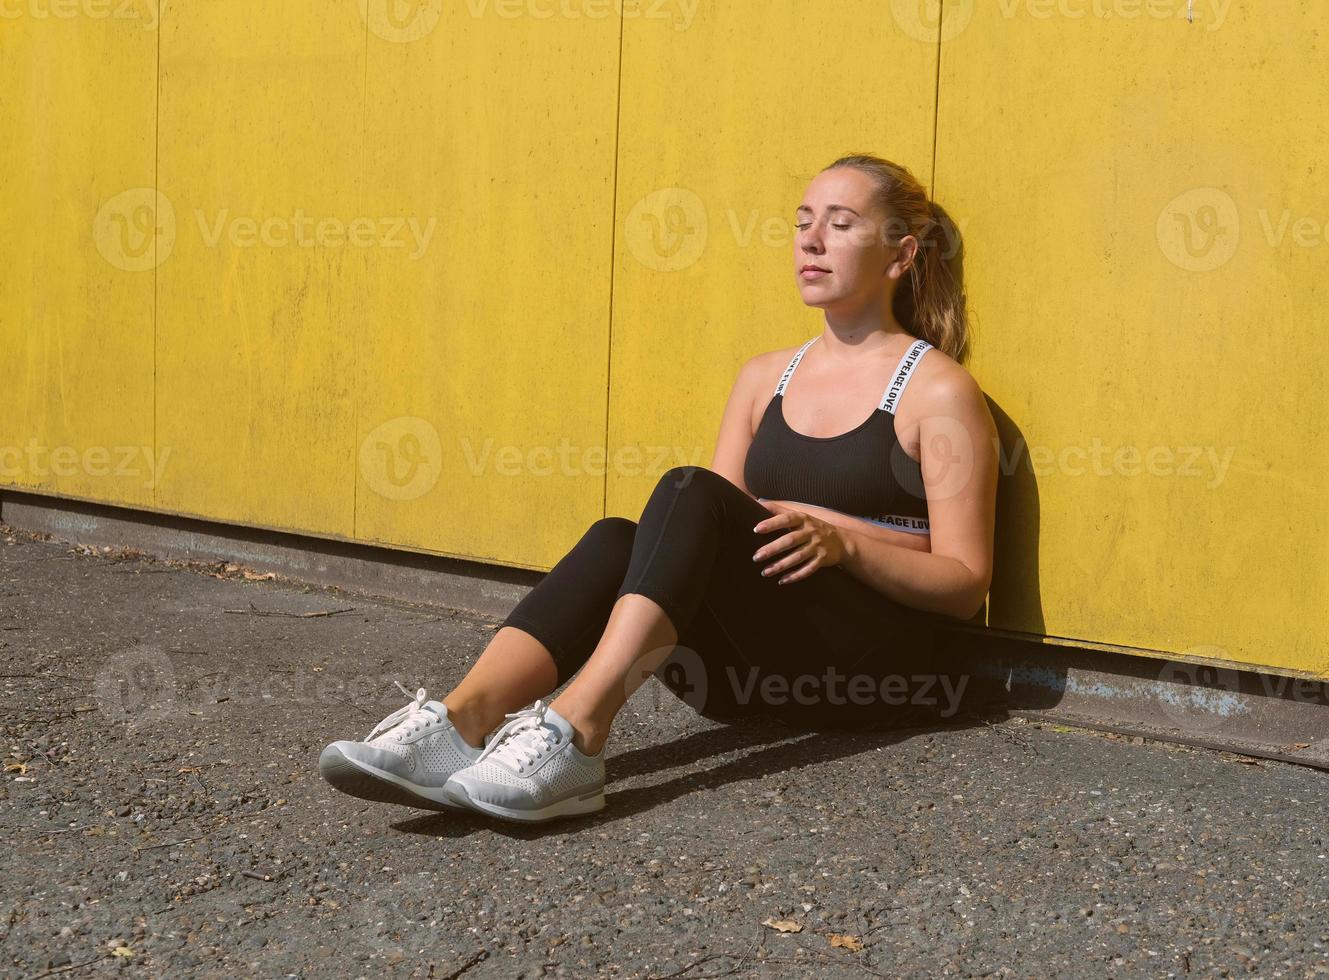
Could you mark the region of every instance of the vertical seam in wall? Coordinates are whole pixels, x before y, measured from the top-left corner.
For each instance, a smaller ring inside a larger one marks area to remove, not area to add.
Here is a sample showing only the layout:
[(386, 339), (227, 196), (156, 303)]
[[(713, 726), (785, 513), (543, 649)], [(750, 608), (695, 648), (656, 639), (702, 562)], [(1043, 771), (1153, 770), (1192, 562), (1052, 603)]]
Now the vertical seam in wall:
[[(156, 468), (156, 462), (160, 457), (157, 424), (158, 383), (157, 378), (157, 360), (159, 305), (159, 255), (160, 237), (154, 234), (154, 258), (152, 286), (152, 443), (154, 456), (151, 507), (159, 506), (159, 482), (161, 474)], [(161, 41), (166, 13), (165, 4), (158, 12), (156, 36), (156, 56), (154, 98), (154, 165), (153, 186), (155, 195), (160, 195), (160, 109), (161, 87)], [(154, 196), (154, 217), (157, 198)]]
[(940, 107), (940, 83), (943, 40), (944, 8), (945, 0), (938, 0), (937, 35), (935, 74), (934, 83), (934, 102), (933, 107), (934, 115), (932, 141), (931, 166), (929, 186), (929, 195), (936, 197), (936, 177)]
[[(604, 446), (608, 458), (612, 381), (612, 357), (613, 303), (615, 283), (615, 253), (616, 247), (619, 144), (621, 121), (622, 82), (624, 37), (624, 17), (620, 6), (619, 17), (620, 28), (616, 87), (612, 190), (611, 195), (611, 226), (609, 268), (609, 300), (606, 354), (606, 380)], [(602, 517), (607, 516), (607, 490), (611, 467), (606, 465), (602, 485)]]
[[(358, 512), (359, 420), (359, 410), (364, 388), (361, 382), (360, 359), (359, 355), (364, 335), (364, 304), (369, 291), (369, 280), (370, 250), (364, 249), (362, 271), (366, 274), (361, 290), (355, 291), (361, 306), (353, 320), (355, 325), (352, 335), (352, 381), (353, 427), (351, 445), (352, 505), (351, 537), (359, 540)], [(365, 213), (365, 201), (367, 190), (367, 112), (368, 90), (369, 24), (372, 12), (366, 8), (363, 52), (360, 189), (360, 203), (359, 213)]]

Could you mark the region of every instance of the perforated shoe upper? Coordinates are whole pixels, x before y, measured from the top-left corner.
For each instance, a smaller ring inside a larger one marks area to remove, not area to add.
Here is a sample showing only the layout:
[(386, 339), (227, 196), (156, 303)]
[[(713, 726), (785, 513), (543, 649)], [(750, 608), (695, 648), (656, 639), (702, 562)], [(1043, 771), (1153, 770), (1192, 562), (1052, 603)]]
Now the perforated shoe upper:
[(534, 706), (506, 716), (510, 719), (493, 737), (474, 763), (454, 774), (453, 780), (464, 786), (468, 797), (512, 809), (540, 809), (571, 796), (603, 788), (605, 773), (603, 749), (593, 757), (582, 754), (572, 743), (573, 729), (565, 719), (542, 701), (536, 701)]
[[(434, 700), (427, 700), (426, 688), (420, 687), (411, 703), (387, 716), (372, 729), (363, 741), (343, 741), (336, 743), (344, 756), (401, 777), (417, 785), (439, 787), (455, 772), (472, 764), (485, 751), (465, 743), (448, 716), (446, 705)], [(409, 696), (409, 692), (398, 683), (397, 687)]]

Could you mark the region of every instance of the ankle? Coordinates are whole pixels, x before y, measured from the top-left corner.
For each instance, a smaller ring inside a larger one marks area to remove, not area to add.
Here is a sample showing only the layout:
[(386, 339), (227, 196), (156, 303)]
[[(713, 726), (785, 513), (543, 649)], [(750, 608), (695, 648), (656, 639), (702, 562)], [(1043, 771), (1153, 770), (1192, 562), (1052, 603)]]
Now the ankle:
[(574, 733), (572, 741), (575, 748), (585, 756), (595, 756), (602, 751), (607, 740), (608, 730), (600, 731), (590, 730), (584, 731), (577, 729), (574, 725)]
[(549, 705), (562, 716), (573, 728), (572, 744), (581, 753), (588, 756), (596, 755), (603, 749), (610, 731), (610, 725), (594, 717), (585, 715), (570, 707), (566, 710), (555, 704)]
[(489, 715), (479, 703), (466, 699), (454, 700), (450, 697), (443, 701), (447, 709), (449, 719), (463, 741), (473, 748), (482, 748), (485, 736), (495, 727), (489, 723)]

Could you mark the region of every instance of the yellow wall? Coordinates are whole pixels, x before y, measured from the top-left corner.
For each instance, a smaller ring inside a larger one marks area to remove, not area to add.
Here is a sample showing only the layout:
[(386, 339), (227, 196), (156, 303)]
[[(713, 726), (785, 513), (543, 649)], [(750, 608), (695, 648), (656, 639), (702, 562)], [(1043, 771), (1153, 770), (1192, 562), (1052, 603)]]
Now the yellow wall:
[[(993, 592), (991, 626), (1329, 674), (1324, 628), (1329, 606), (1329, 387), (1323, 312), (1329, 295), (1329, 211), (1324, 194), (1326, 135), (1323, 93), (1329, 89), (1329, 6), (1318, 0), (1262, 4), (1249, 0), (1196, 0), (1188, 23), (1186, 0), (1117, 1), (1115, 17), (1042, 15), (1047, 4), (998, 0), (951, 7), (941, 61), (936, 194), (964, 223), (969, 281), (981, 338), (970, 368), (1029, 449), (1013, 479), (1020, 491), (1002, 503), (1002, 584)], [(1093, 10), (1088, 1), (1061, 0), (1052, 10)]]
[(107, 253), (129, 266), (151, 267), (151, 241), (139, 233), (151, 222), (150, 204), (155, 177), (156, 34), (138, 21), (80, 21), (26, 16), (0, 18), (0, 483), (135, 506), (153, 506), (154, 414), (154, 284), (152, 271), (128, 273), (105, 259)]
[(636, 516), (660, 473), (674, 464), (707, 463), (735, 369), (747, 356), (816, 335), (821, 315), (800, 305), (790, 271), (792, 211), (808, 179), (840, 152), (881, 152), (913, 168), (962, 225), (978, 329), (972, 370), (989, 394), (1007, 442), (993, 627), (1329, 676), (1329, 656), (1315, 632), (1329, 606), (1325, 365), (1318, 327), (1329, 234), (1317, 166), (1325, 132), (1313, 107), (1329, 78), (1319, 39), (1329, 35), (1329, 6), (1301, 0), (1276, 17), (1239, 0), (1172, 0), (945, 0), (856, 0), (812, 8), (750, 0), (608, 3), (601, 0), (189, 0), (59, 4), (23, 0), (0, 21), (0, 283), (0, 486), (535, 568), (549, 568), (599, 515)]

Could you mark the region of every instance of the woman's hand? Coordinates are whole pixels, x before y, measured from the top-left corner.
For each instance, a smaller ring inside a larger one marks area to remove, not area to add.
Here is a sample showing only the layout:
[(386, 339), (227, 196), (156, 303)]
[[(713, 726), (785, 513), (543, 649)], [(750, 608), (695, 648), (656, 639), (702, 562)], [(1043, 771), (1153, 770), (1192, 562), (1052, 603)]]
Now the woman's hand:
[(786, 551), (790, 552), (762, 569), (762, 576), (768, 576), (793, 568), (777, 580), (780, 585), (806, 578), (819, 568), (839, 564), (845, 554), (846, 547), (840, 528), (783, 503), (762, 499), (762, 505), (777, 512), (772, 516), (761, 521), (753, 528), (756, 533), (787, 529), (787, 533), (773, 541), (765, 544), (754, 553), (754, 563)]

